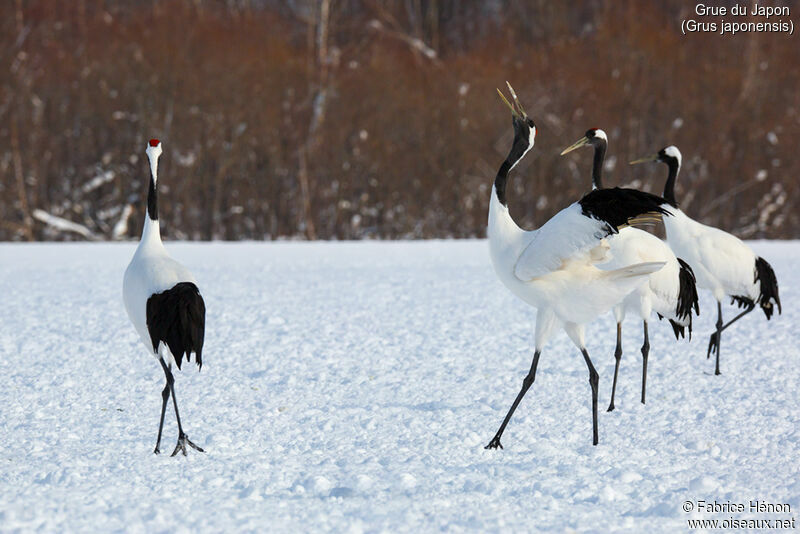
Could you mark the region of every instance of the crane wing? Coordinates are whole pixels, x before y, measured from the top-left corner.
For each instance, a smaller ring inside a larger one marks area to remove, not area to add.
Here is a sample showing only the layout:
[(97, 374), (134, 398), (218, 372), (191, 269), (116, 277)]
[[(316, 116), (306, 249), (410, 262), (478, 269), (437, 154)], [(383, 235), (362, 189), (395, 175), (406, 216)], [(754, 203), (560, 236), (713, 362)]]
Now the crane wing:
[(662, 197), (631, 189), (612, 188), (595, 190), (585, 196), (579, 201), (560, 211), (533, 234), (532, 238), (517, 260), (514, 271), (516, 277), (524, 282), (559, 269), (565, 262), (582, 259), (595, 263), (608, 260), (595, 248), (601, 245), (601, 240), (608, 235), (617, 233), (619, 227), (625, 225), (634, 218), (646, 214), (669, 214), (661, 206), (666, 203)]
[[(532, 279), (560, 269), (566, 261), (577, 259), (582, 256), (586, 256), (588, 261), (590, 251), (601, 244), (601, 240), (606, 236), (616, 231), (606, 223), (583, 215), (577, 202), (559, 212), (533, 233), (533, 237), (519, 257), (514, 269), (515, 276), (522, 281), (528, 281)], [(602, 261), (604, 257), (600, 256), (596, 259)]]
[(709, 227), (707, 231), (700, 235), (696, 243), (698, 253), (702, 263), (722, 284), (726, 292), (732, 295), (743, 296), (751, 296), (750, 292), (755, 288), (755, 255), (749, 247), (733, 235), (718, 229)]

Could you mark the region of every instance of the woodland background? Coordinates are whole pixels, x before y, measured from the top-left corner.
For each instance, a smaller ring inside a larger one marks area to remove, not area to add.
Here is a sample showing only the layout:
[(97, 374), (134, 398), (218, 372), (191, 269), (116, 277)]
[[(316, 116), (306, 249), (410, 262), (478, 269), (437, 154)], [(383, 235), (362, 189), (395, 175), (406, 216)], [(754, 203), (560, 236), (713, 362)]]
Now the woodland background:
[[(800, 40), (787, 34), (680, 35), (680, 21), (693, 16), (694, 1), (408, 0), (5, 0), (0, 3), (0, 240), (134, 239), (139, 237), (149, 174), (144, 151), (150, 136), (164, 140), (159, 176), (161, 226), (166, 237), (193, 240), (484, 237), (491, 182), (512, 141), (510, 115), (494, 91), (510, 80), (539, 129), (536, 146), (511, 179), (510, 210), (523, 226), (536, 226), (589, 189), (591, 154), (589, 148), (559, 158), (559, 152), (596, 125), (610, 134), (605, 182), (660, 192), (667, 171), (659, 165), (628, 166), (626, 162), (674, 143), (684, 152), (684, 166), (676, 188), (680, 204), (691, 216), (748, 238), (800, 238)], [(798, 2), (775, 2), (790, 6), (795, 27), (800, 21)]]

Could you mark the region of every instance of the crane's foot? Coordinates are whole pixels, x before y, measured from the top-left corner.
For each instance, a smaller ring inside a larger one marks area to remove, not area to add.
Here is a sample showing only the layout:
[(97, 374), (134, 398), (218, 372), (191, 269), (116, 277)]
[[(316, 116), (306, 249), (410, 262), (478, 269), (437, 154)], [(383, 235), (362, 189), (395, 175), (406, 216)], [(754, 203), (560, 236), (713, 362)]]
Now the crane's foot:
[(499, 436), (495, 436), (485, 448), (486, 449), (496, 449), (498, 448), (503, 449)]
[(186, 445), (188, 445), (192, 448), (200, 452), (205, 452), (203, 449), (191, 442), (185, 434), (180, 434), (178, 440), (176, 447), (171, 455), (171, 456), (175, 456), (180, 451), (185, 457), (187, 454)]
[(607, 412), (611, 412), (615, 409), (615, 405), (614, 405), (613, 401), (612, 401), (607, 409)]

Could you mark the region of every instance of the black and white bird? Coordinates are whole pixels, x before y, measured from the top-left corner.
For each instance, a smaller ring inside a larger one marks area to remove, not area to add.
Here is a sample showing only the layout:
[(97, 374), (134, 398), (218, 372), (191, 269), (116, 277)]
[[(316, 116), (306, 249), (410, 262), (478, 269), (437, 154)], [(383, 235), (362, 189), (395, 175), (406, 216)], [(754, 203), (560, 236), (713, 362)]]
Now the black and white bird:
[(510, 85), (512, 104), (500, 94), (512, 113), (512, 122), (515, 134), (511, 151), (497, 173), (490, 200), (487, 232), (493, 266), (502, 283), (519, 298), (537, 309), (534, 356), (530, 369), (516, 398), (496, 434), (486, 448), (502, 447), (500, 439), (516, 408), (533, 383), (541, 352), (552, 333), (562, 327), (580, 351), (588, 368), (592, 398), (593, 444), (598, 444), (597, 391), (599, 379), (585, 346), (585, 325), (618, 303), (650, 274), (663, 267), (664, 262), (642, 262), (611, 271), (600, 270), (597, 266), (608, 260), (608, 244), (604, 237), (615, 234), (633, 218), (642, 214), (664, 212), (660, 206), (664, 201), (660, 197), (639, 191), (615, 188), (594, 191), (559, 212), (537, 230), (525, 231), (516, 224), (510, 215), (507, 204), (507, 184), (509, 172), (533, 146), (536, 133), (535, 123), (528, 117)]
[(146, 150), (150, 165), (151, 177), (149, 184), (146, 215), (142, 237), (133, 257), (125, 272), (123, 284), (123, 296), (127, 313), (147, 349), (159, 362), (165, 374), (166, 383), (162, 393), (162, 405), (155, 453), (160, 454), (160, 444), (167, 402), (172, 395), (179, 434), (177, 444), (171, 456), (181, 451), (186, 456), (186, 445), (204, 453), (204, 450), (190, 441), (182, 427), (175, 395), (172, 368), (173, 362), (180, 370), (183, 357), (188, 362), (193, 352), (199, 369), (202, 364), (202, 354), (205, 326), (205, 304), (191, 272), (169, 256), (161, 241), (157, 201), (158, 159), (163, 150), (159, 139), (151, 139)]
[[(672, 326), (676, 339), (684, 337), (687, 327), (690, 339), (692, 330), (692, 310), (699, 314), (699, 306), (695, 280), (691, 267), (684, 261), (676, 256), (667, 244), (657, 237), (639, 228), (627, 227), (608, 238), (612, 260), (600, 266), (604, 269), (615, 269), (639, 262), (664, 261), (664, 267), (648, 276), (647, 281), (638, 287), (613, 308), (617, 329), (615, 356), (616, 361), (609, 411), (615, 410), (615, 394), (622, 352), (622, 324), (628, 311), (638, 314), (643, 324), (643, 343), (641, 351), (643, 357), (641, 403), (645, 404), (648, 359), (650, 348), (648, 324), (652, 311), (656, 312), (660, 319), (666, 317)], [(564, 155), (582, 146), (593, 147), (592, 189), (602, 189), (602, 170), (608, 143), (606, 134), (602, 129), (592, 128), (580, 139), (560, 153)]]
[[(732, 324), (759, 305), (769, 321), (777, 306), (779, 315), (781, 310), (777, 279), (773, 270), (768, 262), (754, 253), (744, 242), (732, 235), (719, 229), (699, 223), (686, 215), (678, 206), (674, 191), (676, 179), (680, 169), (682, 157), (676, 146), (669, 146), (652, 155), (630, 163), (634, 164), (655, 161), (665, 163), (669, 169), (664, 191), (666, 205), (662, 206), (672, 216), (664, 218), (667, 240), (674, 252), (689, 263), (696, 277), (698, 287), (711, 291), (718, 304), (718, 317), (715, 331), (710, 338), (706, 357), (716, 352), (715, 374), (720, 375), (719, 361), (721, 333)], [(723, 325), (722, 312), (722, 301), (728, 295), (743, 311), (727, 323)]]

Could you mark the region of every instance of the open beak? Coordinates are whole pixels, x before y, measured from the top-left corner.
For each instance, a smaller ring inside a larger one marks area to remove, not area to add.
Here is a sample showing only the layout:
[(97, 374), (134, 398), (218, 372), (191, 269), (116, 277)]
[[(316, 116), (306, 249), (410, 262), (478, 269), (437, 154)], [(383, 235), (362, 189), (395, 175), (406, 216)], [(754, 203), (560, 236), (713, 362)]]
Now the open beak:
[(589, 143), (589, 139), (585, 136), (580, 139), (568, 147), (563, 150), (560, 154), (562, 156), (572, 151)]
[(515, 92), (509, 82), (507, 81), (507, 85), (511, 95), (513, 103), (509, 102), (503, 94), (498, 88), (497, 91), (504, 103), (508, 106), (511, 111), (513, 116), (523, 120), (528, 117)]
[(654, 154), (629, 162), (630, 165), (638, 164), (643, 163), (655, 161), (658, 159), (658, 154)]

